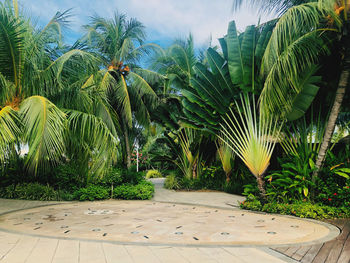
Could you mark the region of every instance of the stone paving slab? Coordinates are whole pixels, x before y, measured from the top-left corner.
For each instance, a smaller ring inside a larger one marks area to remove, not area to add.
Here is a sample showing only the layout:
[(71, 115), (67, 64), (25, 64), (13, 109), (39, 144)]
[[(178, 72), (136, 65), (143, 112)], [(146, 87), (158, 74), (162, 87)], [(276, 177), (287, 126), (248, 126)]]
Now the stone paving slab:
[(181, 245), (265, 245), (283, 245), (310, 242), (328, 237), (331, 231), (326, 225), (315, 223), (307, 220), (268, 214), (261, 214), (229, 209), (213, 208), (202, 206), (162, 203), (150, 201), (128, 201), (108, 200), (110, 201), (73, 203), (33, 208), (11, 213), (0, 216), (0, 230), (29, 234), (38, 237), (45, 236), (50, 237), (82, 239), (80, 240), (110, 241), (123, 243)]
[(231, 208), (239, 208), (239, 203), (245, 200), (245, 197), (216, 191), (180, 191), (168, 190), (163, 188), (165, 178), (155, 178), (150, 180), (155, 186), (155, 194), (153, 200), (155, 201), (164, 202), (188, 204), (199, 205), (203, 205), (212, 207)]
[[(292, 259), (278, 253), (265, 246), (260, 247), (249, 245), (244, 247), (238, 246), (193, 246), (177, 244), (170, 245), (160, 244), (156, 246), (148, 244), (139, 245), (136, 243), (110, 242), (102, 240), (96, 241), (92, 240), (86, 241), (82, 239), (67, 239), (67, 237), (43, 237), (39, 235), (17, 234), (10, 233), (9, 228), (4, 231), (0, 231), (0, 263), (6, 262), (11, 263), (15, 262), (38, 263), (45, 262), (56, 263), (79, 262), (129, 263), (162, 262), (166, 263), (177, 262), (243, 262), (266, 263), (273, 262), (297, 262)], [(178, 192), (162, 189), (162, 182), (156, 184), (156, 191), (154, 199), (158, 205), (170, 205), (161, 202), (176, 202), (179, 207), (189, 207), (182, 204), (189, 204), (196, 207), (205, 206), (203, 211), (228, 210), (234, 213), (247, 213), (238, 209), (238, 202), (243, 201), (243, 197), (217, 192)], [(40, 206), (39, 210), (51, 208), (42, 206), (53, 205), (52, 208), (64, 208), (68, 205), (79, 207), (85, 204), (94, 204), (90, 202), (79, 203), (51, 202), (12, 200), (0, 199), (0, 214), (7, 216), (28, 211), (28, 209)], [(95, 209), (96, 213), (102, 213), (103, 209)], [(220, 221), (220, 227), (227, 222)], [(71, 215), (65, 210), (61, 211), (67, 214)], [(12, 211), (19, 211), (15, 213), (8, 213)], [(333, 232), (333, 237), (338, 233)], [(100, 215), (90, 215), (95, 217)], [(143, 211), (142, 215), (147, 214)], [(61, 213), (62, 218), (65, 215)]]
[(35, 207), (46, 206), (51, 205), (68, 203), (69, 202), (49, 201), (40, 201), (22, 200), (4, 199), (0, 198), (0, 215), (4, 213), (8, 213), (14, 211), (20, 210), (33, 208)]
[[(101, 242), (91, 242), (72, 240), (61, 240), (46, 238), (39, 238), (27, 236), (21, 236), (10, 234), (5, 234), (9, 240), (18, 239), (16, 243), (8, 243), (11, 247), (6, 253), (0, 253), (0, 262), (4, 263), (86, 263), (92, 262), (93, 263), (177, 263), (182, 262), (199, 263), (246, 263), (250, 262), (269, 263), (274, 263), (293, 262), (293, 261), (272, 255), (256, 248), (235, 248), (231, 247), (227, 248), (223, 247), (217, 248), (198, 248), (192, 247), (146, 246), (122, 245), (105, 243)], [(0, 241), (0, 247), (8, 242)]]

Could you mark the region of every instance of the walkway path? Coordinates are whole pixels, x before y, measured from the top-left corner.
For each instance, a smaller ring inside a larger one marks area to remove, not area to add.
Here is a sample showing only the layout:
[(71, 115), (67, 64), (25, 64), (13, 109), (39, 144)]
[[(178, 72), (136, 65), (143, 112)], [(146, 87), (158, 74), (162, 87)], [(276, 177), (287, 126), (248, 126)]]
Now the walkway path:
[[(120, 201), (57, 203), (37, 202), (0, 199), (0, 229), (0, 262), (17, 263), (41, 263), (60, 263), (77, 262), (81, 263), (150, 262), (250, 262), (297, 262), (292, 259), (268, 248), (266, 244), (271, 244), (308, 241), (312, 244), (334, 238), (338, 233), (335, 228), (305, 220), (298, 220), (294, 218), (243, 212), (235, 206), (242, 197), (215, 192), (177, 192), (161, 189), (160, 184), (156, 184), (156, 193), (153, 201)], [(302, 238), (298, 238), (298, 234), (309, 230), (314, 229)], [(275, 230), (265, 231), (273, 226)], [(14, 213), (5, 213), (22, 209)], [(237, 240), (245, 246), (238, 245)]]
[(279, 247), (273, 249), (293, 259), (303, 263), (312, 263), (310, 262), (319, 263), (350, 263), (350, 219), (338, 219), (336, 220), (330, 220), (327, 222), (334, 224), (341, 229), (341, 234), (337, 238), (330, 241), (324, 243), (320, 243), (308, 246), (302, 246), (298, 245)]

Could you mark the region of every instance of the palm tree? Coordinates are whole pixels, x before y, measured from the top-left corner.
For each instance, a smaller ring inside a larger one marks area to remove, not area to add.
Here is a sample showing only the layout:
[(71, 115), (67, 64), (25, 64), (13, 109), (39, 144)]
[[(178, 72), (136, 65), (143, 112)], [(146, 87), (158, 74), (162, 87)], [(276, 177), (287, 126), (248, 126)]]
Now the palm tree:
[(155, 55), (152, 60), (151, 68), (167, 77), (168, 81), (164, 91), (170, 93), (175, 92), (181, 92), (181, 90), (186, 89), (190, 84), (190, 80), (194, 73), (193, 67), (199, 60), (198, 56), (196, 56), (195, 52), (193, 36), (191, 34), (185, 39), (176, 39), (172, 45), (168, 48), (164, 50), (162, 49), (157, 49)]
[[(35, 173), (39, 170), (56, 163), (63, 158), (70, 156), (69, 147), (69, 141), (74, 137), (79, 138), (79, 143), (94, 152), (95, 160), (90, 158), (90, 168), (103, 159), (107, 161), (102, 165), (95, 166), (96, 174), (100, 174), (101, 170), (96, 168), (103, 168), (111, 158), (106, 145), (117, 145), (116, 138), (112, 136), (103, 120), (93, 113), (94, 109), (90, 102), (94, 96), (91, 92), (85, 89), (83, 84), (91, 73), (99, 69), (95, 66), (95, 58), (90, 54), (78, 49), (71, 48), (67, 50), (61, 49), (61, 27), (65, 25), (70, 15), (69, 12), (57, 13), (49, 23), (41, 30), (33, 27), (28, 19), (21, 15), (17, 8), (17, 0), (12, 5), (10, 1), (0, 3), (0, 131), (0, 161), (3, 166), (7, 164), (8, 157), (12, 154), (19, 154), (18, 145), (27, 144), (29, 149), (26, 158), (26, 165), (28, 169)], [(89, 141), (83, 140), (88, 137), (80, 133), (84, 131), (89, 134)], [(78, 97), (72, 96), (73, 90)], [(89, 109), (82, 106), (90, 105)], [(93, 101), (99, 101), (96, 97)], [(91, 126), (92, 122), (96, 126)]]
[(235, 113), (231, 110), (227, 113), (221, 126), (222, 128), (222, 135), (218, 136), (245, 164), (256, 178), (258, 189), (259, 189), (262, 201), (266, 201), (267, 197), (265, 188), (264, 175), (269, 165), (272, 154), (278, 137), (283, 124), (271, 115), (268, 115), (263, 111), (257, 114), (254, 97), (252, 100), (247, 96), (240, 96), (240, 104), (236, 101), (235, 103), (237, 108), (242, 108), (242, 112)]
[(83, 39), (91, 51), (94, 52), (101, 58), (102, 62), (99, 66), (101, 69), (102, 79), (108, 87), (106, 91), (109, 103), (112, 107), (115, 113), (114, 123), (120, 127), (119, 137), (121, 138), (122, 149), (124, 158), (127, 168), (131, 167), (131, 156), (133, 140), (129, 135), (133, 125), (139, 125), (148, 126), (150, 119), (149, 110), (156, 105), (158, 97), (146, 79), (161, 79), (162, 77), (154, 72), (142, 68), (137, 64), (144, 54), (148, 54), (152, 48), (157, 47), (152, 44), (144, 44), (145, 36), (144, 26), (140, 22), (133, 18), (128, 20), (125, 15), (116, 13), (112, 19), (105, 19), (98, 16), (92, 17), (90, 25), (83, 26), (87, 32)]
[[(264, 89), (261, 98), (262, 103), (267, 108), (274, 109), (287, 106), (292, 107), (294, 101), (303, 91), (299, 89), (294, 89), (295, 85), (300, 79), (300, 73), (304, 72), (315, 64), (319, 63), (319, 57), (327, 53), (331, 46), (337, 47), (336, 52), (329, 55), (341, 57), (338, 83), (322, 143), (316, 160), (314, 178), (318, 176), (319, 171), (322, 166), (328, 149), (330, 145), (331, 139), (344, 97), (346, 89), (349, 85), (350, 65), (350, 39), (349, 35), (350, 29), (349, 11), (350, 1), (327, 0), (311, 1), (301, 1), (285, 0), (280, 2), (279, 9), (276, 10), (282, 14), (273, 33), (264, 57), (265, 74), (268, 74)], [(252, 0), (249, 2), (264, 4), (266, 9), (274, 9), (273, 4), (277, 2), (270, 0), (262, 1), (256, 1)], [(332, 41), (325, 42), (322, 36), (328, 36)], [(234, 1), (236, 8), (243, 1)], [(288, 85), (279, 85), (284, 82), (289, 81)], [(314, 99), (315, 87), (311, 98)], [(288, 92), (293, 89), (292, 93)]]
[(158, 95), (160, 98), (160, 103), (152, 115), (152, 118), (161, 123), (163, 126), (168, 128), (173, 131), (178, 131), (181, 126), (193, 126), (193, 123), (184, 112), (184, 93), (190, 88), (190, 81), (194, 74), (194, 65), (199, 62), (199, 56), (195, 55), (194, 41), (193, 37), (190, 33), (186, 39), (175, 39), (173, 43), (166, 49), (157, 49), (151, 60), (150, 68), (151, 68), (164, 76), (164, 81), (161, 86), (163, 89), (158, 91)]

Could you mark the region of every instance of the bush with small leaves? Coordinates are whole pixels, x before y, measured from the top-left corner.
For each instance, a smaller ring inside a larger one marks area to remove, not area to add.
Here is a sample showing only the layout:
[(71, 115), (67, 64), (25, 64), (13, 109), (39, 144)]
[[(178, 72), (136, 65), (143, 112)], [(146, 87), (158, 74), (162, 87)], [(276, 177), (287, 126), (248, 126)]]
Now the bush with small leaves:
[(275, 202), (263, 204), (258, 200), (249, 200), (241, 202), (240, 207), (244, 209), (256, 211), (260, 211), (270, 213), (277, 213), (285, 215), (293, 215), (302, 218), (322, 219), (341, 218), (350, 218), (350, 207), (333, 207), (320, 204), (315, 204), (307, 202), (291, 203), (293, 204), (283, 203), (275, 203)]
[(73, 193), (74, 199), (76, 199), (82, 201), (89, 200), (91, 201), (96, 200), (100, 200), (107, 199), (110, 197), (108, 189), (104, 188), (103, 186), (93, 185), (89, 185), (89, 186), (85, 188), (81, 188), (77, 190)]
[(3, 198), (33, 200), (48, 201), (57, 200), (61, 200), (60, 195), (59, 197), (59, 192), (56, 191), (51, 187), (47, 185), (42, 185), (38, 183), (22, 183), (24, 184), (10, 185), (8, 186), (0, 189), (0, 197)]
[(155, 178), (159, 178), (163, 177), (161, 173), (157, 170), (148, 170), (146, 174), (146, 179)]
[(125, 184), (118, 186), (114, 189), (113, 196), (114, 198), (119, 199), (133, 200), (134, 199), (145, 200), (150, 199), (153, 197), (154, 191), (154, 186), (151, 182), (143, 181), (136, 185), (126, 184)]

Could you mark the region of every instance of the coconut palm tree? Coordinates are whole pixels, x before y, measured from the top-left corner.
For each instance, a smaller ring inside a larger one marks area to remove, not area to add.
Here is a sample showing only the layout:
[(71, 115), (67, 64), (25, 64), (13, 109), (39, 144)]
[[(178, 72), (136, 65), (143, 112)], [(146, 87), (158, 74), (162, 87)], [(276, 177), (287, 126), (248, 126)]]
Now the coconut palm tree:
[[(323, 54), (327, 54), (327, 47), (337, 47), (334, 53), (328, 54), (332, 56), (337, 56), (341, 57), (338, 83), (323, 139), (321, 145), (316, 161), (316, 169), (314, 173), (314, 178), (318, 176), (319, 171), (323, 164), (335, 128), (335, 124), (339, 114), (346, 90), (349, 85), (350, 65), (350, 39), (349, 35), (350, 29), (349, 11), (350, 1), (327, 0), (311, 1), (295, 1), (291, 0), (277, 1), (268, 0), (264, 1), (259, 1), (251, 0), (250, 3), (258, 3), (265, 6), (262, 10), (270, 10), (274, 8), (274, 3), (279, 2), (276, 11), (283, 14), (280, 18), (273, 33), (267, 49), (264, 56), (264, 64), (265, 74), (268, 74), (264, 89), (261, 96), (262, 103), (266, 108), (273, 109), (284, 107), (291, 107), (294, 102), (303, 91), (294, 88), (296, 83), (300, 80), (300, 74), (319, 62), (318, 58)], [(243, 2), (239, 0), (233, 2), (236, 8)], [(310, 98), (314, 99), (315, 87), (313, 90)], [(331, 41), (324, 41), (323, 36), (327, 36)], [(289, 85), (280, 85), (287, 81)]]
[(84, 26), (86, 33), (82, 41), (87, 45), (90, 50), (100, 57), (102, 63), (98, 65), (101, 69), (102, 78), (101, 80), (107, 88), (106, 92), (108, 100), (114, 111), (115, 115), (114, 122), (116, 127), (120, 127), (119, 134), (125, 164), (129, 169), (131, 165), (131, 156), (133, 140), (129, 135), (133, 125), (139, 125), (148, 126), (150, 119), (149, 110), (156, 105), (157, 99), (156, 94), (147, 80), (162, 79), (161, 75), (151, 71), (141, 68), (138, 64), (143, 55), (148, 54), (152, 48), (157, 47), (152, 44), (144, 44), (145, 36), (144, 26), (134, 18), (128, 20), (124, 14), (115, 13), (112, 19), (107, 19), (97, 16), (92, 17), (90, 24)]
[[(0, 161), (2, 165), (6, 165), (8, 158), (11, 154), (19, 154), (20, 145), (28, 145), (28, 152), (25, 158), (27, 168), (35, 173), (39, 170), (56, 163), (64, 157), (70, 157), (69, 145), (72, 138), (79, 138), (80, 150), (89, 148), (95, 157), (94, 159), (89, 158), (90, 163), (85, 163), (91, 167), (103, 159), (107, 161), (102, 165), (95, 166), (97, 175), (112, 157), (106, 145), (117, 145), (116, 139), (110, 132), (103, 120), (95, 115), (93, 105), (89, 102), (103, 102), (103, 98), (96, 98), (92, 91), (83, 85), (89, 75), (97, 70), (94, 56), (81, 50), (73, 48), (66, 50), (61, 48), (61, 27), (65, 25), (70, 15), (69, 12), (57, 13), (49, 23), (42, 29), (35, 28), (31, 25), (30, 20), (21, 15), (18, 9), (16, 0), (13, 5), (10, 1), (0, 2), (0, 79)], [(74, 91), (76, 96), (71, 96)], [(89, 104), (89, 108), (83, 106)]]

